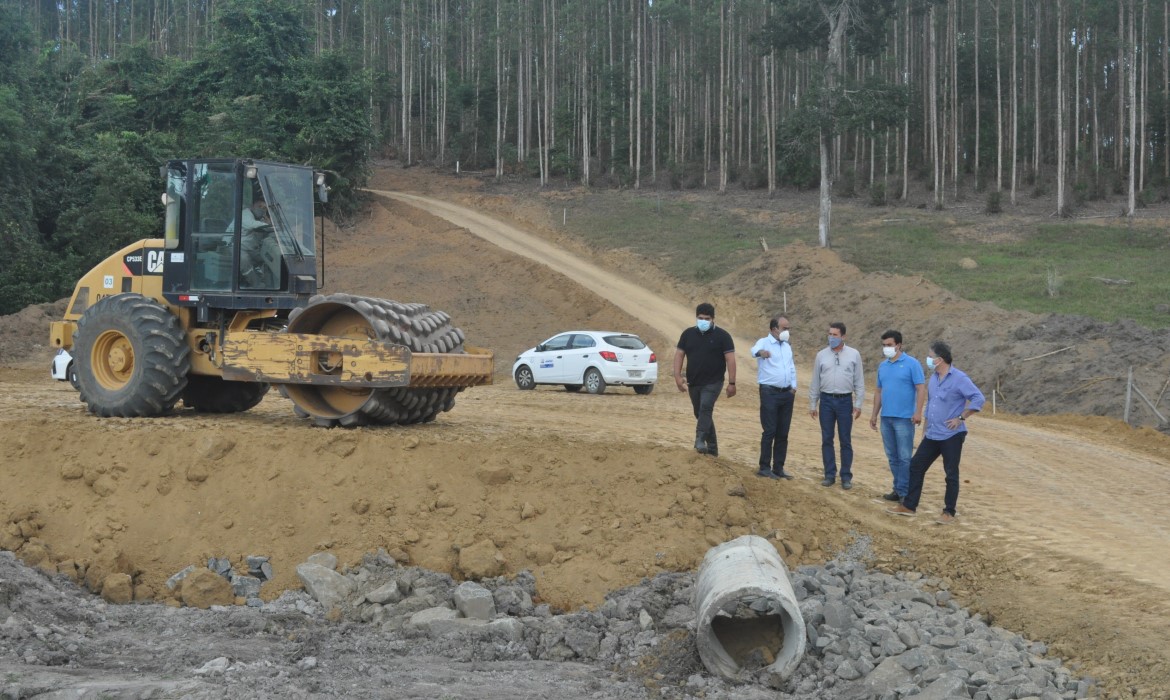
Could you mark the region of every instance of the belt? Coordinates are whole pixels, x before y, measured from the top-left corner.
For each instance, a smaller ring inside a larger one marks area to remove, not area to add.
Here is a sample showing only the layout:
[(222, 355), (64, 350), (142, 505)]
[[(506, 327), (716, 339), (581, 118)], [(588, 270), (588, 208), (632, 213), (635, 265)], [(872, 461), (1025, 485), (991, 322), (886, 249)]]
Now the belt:
[(763, 385), (769, 388), (785, 392), (791, 391), (795, 391), (794, 387), (791, 386), (779, 387), (772, 385)]
[(853, 393), (839, 393), (821, 392), (823, 395), (831, 397), (851, 397)]

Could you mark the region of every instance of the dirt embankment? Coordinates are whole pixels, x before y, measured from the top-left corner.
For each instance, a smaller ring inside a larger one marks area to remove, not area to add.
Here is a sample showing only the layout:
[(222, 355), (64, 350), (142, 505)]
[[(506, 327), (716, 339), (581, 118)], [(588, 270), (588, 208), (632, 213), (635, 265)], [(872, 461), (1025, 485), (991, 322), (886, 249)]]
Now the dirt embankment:
[[(541, 598), (563, 608), (597, 603), (605, 592), (657, 571), (692, 569), (709, 545), (750, 531), (772, 538), (791, 565), (823, 561), (856, 533), (872, 535), (879, 568), (913, 568), (942, 578), (958, 599), (1002, 625), (1048, 642), (1054, 653), (1078, 662), (1122, 695), (1127, 687), (1147, 698), (1170, 686), (1165, 650), (1170, 643), (1169, 566), (1161, 552), (1169, 536), (1166, 438), (1149, 432), (1140, 444), (1124, 426), (1099, 419), (974, 419), (965, 458), (960, 525), (943, 530), (925, 516), (941, 502), (941, 477), (930, 473), (920, 519), (891, 519), (874, 499), (889, 486), (879, 438), (862, 424), (855, 429), (857, 487), (851, 492), (819, 487), (819, 432), (805, 413), (794, 420), (789, 466), (799, 478), (783, 484), (754, 478), (759, 407), (749, 388), (717, 405), (723, 456), (716, 460), (695, 456), (684, 439), (693, 427), (689, 403), (666, 382), (645, 398), (619, 388), (597, 398), (550, 389), (517, 392), (507, 376), (515, 353), (556, 332), (577, 327), (608, 327), (642, 333), (664, 357), (675, 340), (546, 267), (502, 252), (473, 235), (405, 204), (379, 201), (357, 226), (330, 233), (328, 290), (430, 303), (449, 312), (471, 341), (497, 351), (497, 385), (467, 391), (433, 424), (405, 429), (316, 430), (294, 417), (289, 404), (274, 394), (246, 415), (206, 416), (183, 411), (157, 420), (100, 420), (86, 414), (68, 385), (49, 381), (44, 309), (0, 320), (0, 444), (4, 445), (0, 515), (5, 545), (44, 569), (97, 580), (102, 571), (125, 569), (134, 576), (136, 597), (165, 598), (164, 579), (192, 562), (269, 555), (277, 577), (262, 592), (266, 598), (297, 584), (291, 568), (313, 550), (330, 550), (347, 563), (380, 546), (419, 565), (463, 576), (459, 554), (469, 547), (489, 551), (502, 573), (533, 570)], [(944, 297), (914, 280), (860, 274), (825, 251), (798, 247), (773, 253), (708, 290), (736, 331), (753, 336), (763, 312), (787, 288), (802, 373), (830, 318), (845, 318), (853, 339), (875, 338), (895, 318), (919, 355), (928, 337), (944, 337), (955, 345), (958, 362), (986, 384), (1006, 328), (1026, 328), (1028, 317)], [(694, 296), (651, 274), (625, 275), (682, 305)], [(1052, 359), (1021, 360), (1054, 348), (1035, 346), (1016, 357), (1021, 374), (1056, 365)], [(446, 180), (420, 178), (433, 193), (467, 197)], [(620, 271), (639, 266), (611, 253), (593, 260)], [(407, 187), (413, 172), (393, 170), (381, 188)], [(517, 204), (517, 218), (537, 221), (543, 214)], [(6, 348), (42, 344), (18, 361)], [(842, 284), (858, 288), (840, 306)], [(1010, 403), (1020, 392), (999, 380)]]

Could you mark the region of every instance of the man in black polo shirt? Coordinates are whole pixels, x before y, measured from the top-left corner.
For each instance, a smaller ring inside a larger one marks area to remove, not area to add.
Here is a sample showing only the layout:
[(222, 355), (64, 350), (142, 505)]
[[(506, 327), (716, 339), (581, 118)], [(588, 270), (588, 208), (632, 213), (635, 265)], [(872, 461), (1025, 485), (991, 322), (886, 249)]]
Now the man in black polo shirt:
[[(725, 373), (727, 378), (727, 397), (732, 398), (736, 392), (736, 367), (733, 341), (729, 333), (714, 324), (715, 311), (712, 304), (704, 302), (696, 307), (696, 325), (684, 330), (677, 344), (673, 365), (673, 374), (678, 390), (689, 392), (697, 422), (695, 449), (700, 453), (718, 457), (716, 429), (713, 420), (713, 409), (723, 385)], [(686, 375), (682, 373), (684, 355), (686, 359)]]

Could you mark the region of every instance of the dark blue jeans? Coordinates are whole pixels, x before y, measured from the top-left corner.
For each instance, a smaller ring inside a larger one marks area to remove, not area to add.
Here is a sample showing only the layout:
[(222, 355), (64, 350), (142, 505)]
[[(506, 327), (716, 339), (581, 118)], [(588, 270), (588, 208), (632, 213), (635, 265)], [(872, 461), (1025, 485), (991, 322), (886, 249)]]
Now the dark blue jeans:
[(853, 459), (853, 450), (851, 440), (851, 432), (853, 421), (853, 395), (833, 396), (821, 392), (819, 403), (819, 418), (822, 436), (822, 458), (825, 478), (835, 478), (838, 472), (834, 446), (834, 427), (841, 444), (841, 455), (840, 476), (842, 481), (852, 481), (851, 467)]
[(915, 426), (910, 418), (890, 417), (881, 416), (880, 421), (881, 435), (893, 478), (893, 491), (904, 497), (908, 491), (909, 475), (909, 464), (914, 452), (914, 442)]
[(772, 471), (778, 474), (783, 471), (788, 447), (788, 439), (793, 411), (795, 395), (792, 390), (783, 390), (767, 385), (760, 385), (760, 417), (762, 433), (759, 463), (759, 470)]
[(920, 443), (910, 463), (910, 478), (909, 489), (902, 502), (905, 507), (911, 510), (916, 510), (920, 500), (925, 474), (938, 457), (942, 456), (945, 476), (944, 512), (954, 516), (960, 485), (960, 463), (962, 448), (967, 432), (963, 431), (945, 440), (935, 440), (924, 438)]
[(713, 420), (713, 409), (723, 387), (723, 381), (698, 386), (688, 385), (688, 392), (691, 399), (694, 412), (697, 422), (696, 429), (697, 435), (701, 435), (708, 447), (717, 445), (716, 429)]

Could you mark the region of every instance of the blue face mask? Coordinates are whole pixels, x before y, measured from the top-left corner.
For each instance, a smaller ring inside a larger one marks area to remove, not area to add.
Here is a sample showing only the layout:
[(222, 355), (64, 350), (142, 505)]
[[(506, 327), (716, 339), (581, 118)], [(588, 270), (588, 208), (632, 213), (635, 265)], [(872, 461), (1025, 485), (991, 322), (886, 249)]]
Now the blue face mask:
[(932, 370), (936, 368), (935, 359), (934, 357), (929, 356), (926, 358), (926, 362), (928, 369), (932, 369)]
[(828, 341), (830, 348), (835, 349), (841, 346), (843, 342), (842, 338), (834, 336), (829, 336)]
[(709, 331), (712, 326), (713, 321), (706, 319), (697, 319), (696, 325), (700, 332), (705, 332)]

